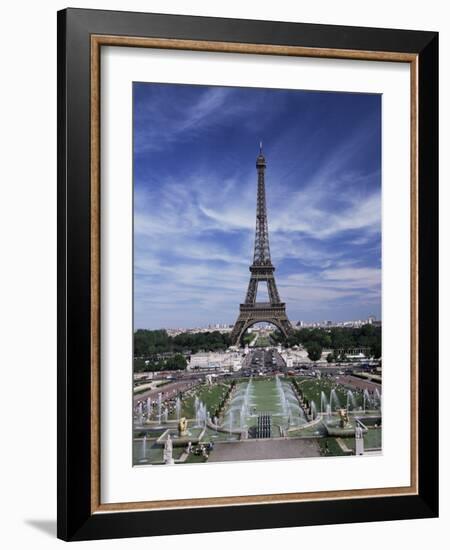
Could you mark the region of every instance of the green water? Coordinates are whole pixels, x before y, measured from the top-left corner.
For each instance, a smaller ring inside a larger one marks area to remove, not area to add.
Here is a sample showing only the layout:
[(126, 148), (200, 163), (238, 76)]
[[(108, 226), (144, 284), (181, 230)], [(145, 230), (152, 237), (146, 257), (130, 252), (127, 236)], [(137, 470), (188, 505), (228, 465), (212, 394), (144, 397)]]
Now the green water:
[(254, 427), (257, 423), (259, 415), (263, 413), (271, 415), (273, 429), (272, 436), (277, 437), (281, 435), (280, 428), (285, 429), (303, 425), (305, 421), (304, 414), (300, 407), (292, 384), (288, 380), (273, 378), (253, 379), (237, 384), (232, 397), (227, 406), (222, 420), (221, 427), (231, 431), (237, 431)]

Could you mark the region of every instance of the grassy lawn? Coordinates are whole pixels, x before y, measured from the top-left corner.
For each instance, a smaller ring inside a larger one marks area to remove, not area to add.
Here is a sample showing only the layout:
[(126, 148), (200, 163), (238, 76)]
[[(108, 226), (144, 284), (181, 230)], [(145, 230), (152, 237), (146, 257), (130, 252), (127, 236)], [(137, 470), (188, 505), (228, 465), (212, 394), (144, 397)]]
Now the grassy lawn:
[[(381, 448), (382, 444), (382, 429), (370, 429), (364, 436), (364, 445), (365, 449), (377, 449)], [(345, 438), (344, 441), (346, 446), (351, 449), (355, 451), (355, 440), (352, 436), (352, 438)]]
[(320, 446), (321, 455), (324, 456), (346, 456), (346, 455), (341, 448), (337, 442), (335, 438), (331, 438), (327, 437), (328, 438), (322, 438), (317, 440)]
[(229, 384), (216, 384), (212, 386), (204, 385), (200, 386), (194, 391), (193, 395), (183, 398), (182, 403), (181, 416), (188, 418), (195, 418), (195, 396), (197, 396), (199, 400), (205, 404), (208, 410), (212, 415), (219, 405), (225, 396), (229, 388)]
[(381, 383), (382, 382), (382, 378), (380, 375), (371, 373), (358, 372), (354, 372), (354, 376), (364, 379), (371, 380), (375, 382)]
[(364, 439), (365, 447), (368, 448), (381, 448), (382, 444), (382, 430), (380, 429), (369, 429), (367, 433), (364, 435)]
[(164, 428), (156, 429), (150, 429), (144, 430), (134, 431), (134, 437), (136, 438), (140, 438), (144, 437), (145, 434), (148, 440), (153, 439), (155, 440), (159, 438), (166, 430), (165, 426)]
[[(329, 402), (331, 389), (335, 389), (338, 398), (341, 406), (345, 407), (347, 402), (347, 389), (336, 383), (333, 379), (329, 378), (314, 379), (298, 377), (296, 379), (306, 399), (314, 401), (318, 412), (320, 412), (321, 398), (321, 393), (323, 390)], [(361, 392), (354, 390), (353, 394), (355, 401), (356, 407), (362, 407), (363, 403), (363, 396)], [(350, 402), (350, 410), (353, 410), (353, 404)]]
[(256, 341), (255, 346), (256, 348), (261, 347), (267, 347), (272, 345), (272, 342), (269, 336), (259, 336)]

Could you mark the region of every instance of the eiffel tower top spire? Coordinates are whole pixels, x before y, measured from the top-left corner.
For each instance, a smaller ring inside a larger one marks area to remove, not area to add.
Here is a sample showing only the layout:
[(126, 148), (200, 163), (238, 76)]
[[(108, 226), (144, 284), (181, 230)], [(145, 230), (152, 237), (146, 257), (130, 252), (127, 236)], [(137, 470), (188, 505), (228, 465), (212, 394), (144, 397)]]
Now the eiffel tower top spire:
[(271, 262), (269, 242), (268, 226), (265, 193), (265, 175), (266, 161), (262, 151), (262, 142), (260, 142), (260, 147), (259, 154), (256, 160), (256, 165), (258, 177), (256, 220), (255, 241), (253, 265), (256, 266), (272, 266)]

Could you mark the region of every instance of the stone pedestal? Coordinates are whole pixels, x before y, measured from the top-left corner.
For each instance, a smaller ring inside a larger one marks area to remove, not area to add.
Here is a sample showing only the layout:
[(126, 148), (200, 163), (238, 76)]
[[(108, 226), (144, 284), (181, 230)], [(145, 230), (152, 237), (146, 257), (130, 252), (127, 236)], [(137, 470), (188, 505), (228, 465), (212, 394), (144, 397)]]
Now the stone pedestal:
[(362, 429), (361, 426), (357, 425), (355, 429), (355, 454), (358, 455), (363, 455), (364, 453), (364, 434)]

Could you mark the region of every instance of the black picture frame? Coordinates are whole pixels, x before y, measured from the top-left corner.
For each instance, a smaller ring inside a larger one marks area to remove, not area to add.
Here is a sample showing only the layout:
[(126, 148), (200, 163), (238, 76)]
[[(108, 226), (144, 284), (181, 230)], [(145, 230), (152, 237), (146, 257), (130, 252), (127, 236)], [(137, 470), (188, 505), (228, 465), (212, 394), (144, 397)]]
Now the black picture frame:
[[(80, 540), (267, 528), (436, 517), (438, 513), (438, 143), (438, 33), (431, 32), (321, 25), (78, 9), (58, 11), (58, 362), (58, 537), (65, 540)], [(359, 51), (400, 52), (417, 55), (418, 67), (418, 359), (420, 367), (418, 373), (418, 490), (417, 495), (259, 504), (197, 507), (187, 508), (92, 513), (91, 406), (91, 364), (92, 352), (91, 329), (91, 152), (90, 72), (92, 35), (128, 36), (291, 46)]]

